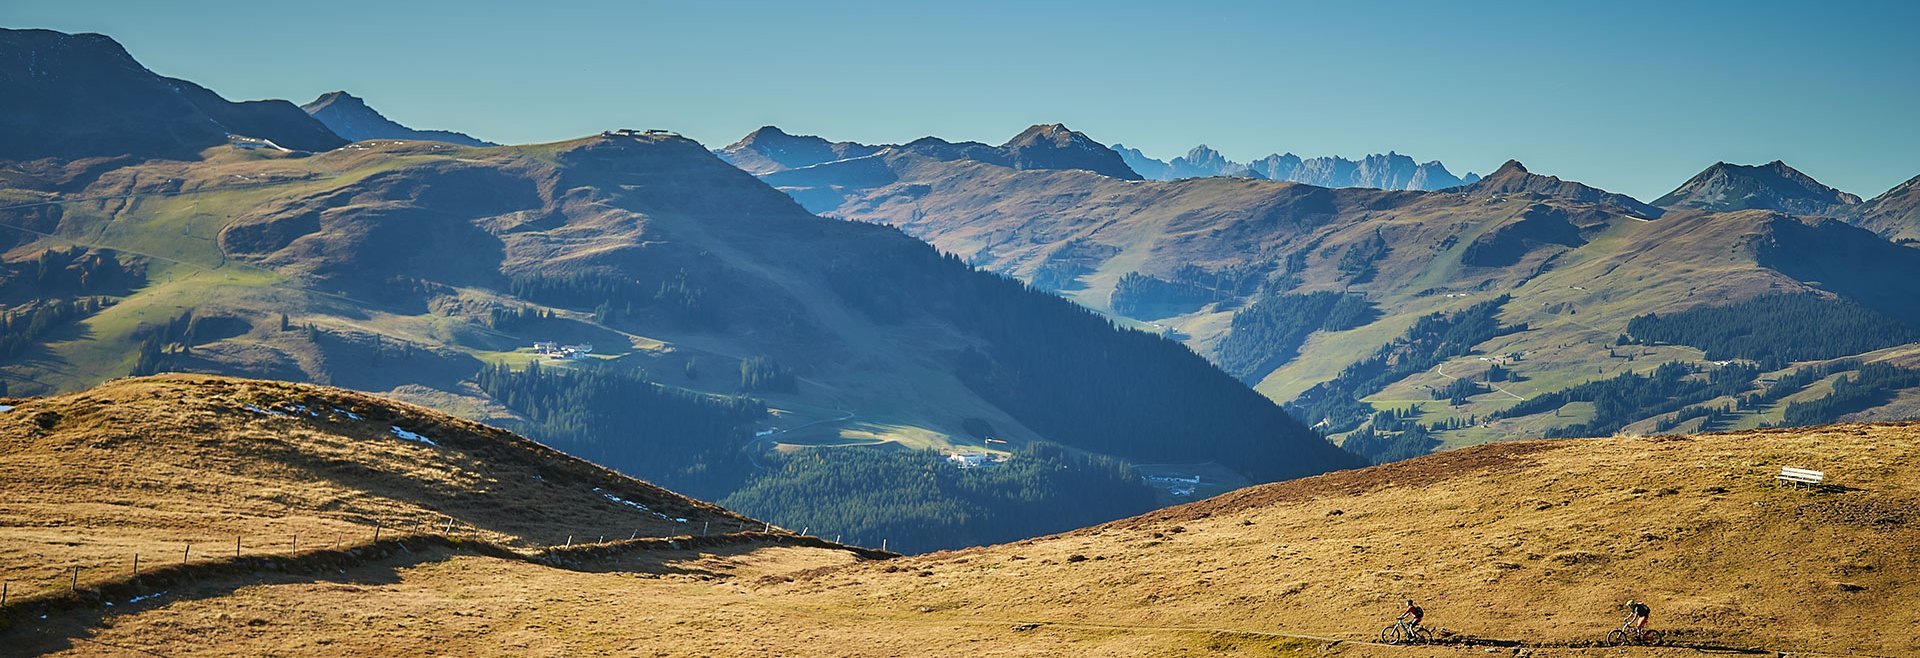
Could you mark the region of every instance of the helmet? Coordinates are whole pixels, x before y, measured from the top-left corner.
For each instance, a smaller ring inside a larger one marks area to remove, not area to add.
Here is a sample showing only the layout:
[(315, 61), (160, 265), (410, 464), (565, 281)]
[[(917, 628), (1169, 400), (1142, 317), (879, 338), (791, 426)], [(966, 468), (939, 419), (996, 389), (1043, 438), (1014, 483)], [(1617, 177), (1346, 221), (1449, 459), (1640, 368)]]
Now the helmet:
[(1413, 599), (1409, 598), (1405, 600), (1405, 604), (1409, 606), (1411, 606), (1415, 603)]
[(1630, 599), (1624, 604), (1628, 607), (1630, 607), (1638, 604), (1638, 600)]

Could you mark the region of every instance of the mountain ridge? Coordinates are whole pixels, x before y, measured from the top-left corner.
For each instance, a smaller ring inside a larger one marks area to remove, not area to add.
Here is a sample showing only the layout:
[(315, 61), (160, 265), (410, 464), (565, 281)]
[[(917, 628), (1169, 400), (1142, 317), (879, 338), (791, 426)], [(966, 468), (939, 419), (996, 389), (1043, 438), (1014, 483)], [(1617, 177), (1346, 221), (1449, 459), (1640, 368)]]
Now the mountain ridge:
[(1831, 188), (1779, 160), (1760, 165), (1739, 165), (1721, 161), (1714, 164), (1651, 204), (1665, 208), (1684, 208), (1716, 211), (1757, 210), (1774, 210), (1804, 214), (1827, 214), (1845, 207), (1858, 205), (1862, 202), (1858, 196)]
[(234, 136), (266, 140), (279, 147), (307, 151), (324, 151), (345, 144), (344, 140), (285, 100), (232, 102), (197, 84), (158, 75), (141, 65), (117, 42), (101, 34), (72, 35), (48, 30), (0, 29), (0, 154), (18, 162), (52, 158), (71, 161), (92, 158), (194, 158), (200, 150), (228, 143)]
[(366, 104), (364, 100), (345, 91), (334, 91), (323, 94), (307, 104), (302, 105), (301, 109), (325, 125), (336, 134), (351, 141), (363, 141), (373, 139), (408, 139), (444, 142), (467, 146), (494, 146), (498, 144), (475, 138), (459, 132), (440, 130), (417, 130), (392, 121)]
[(1356, 161), (1337, 156), (1302, 158), (1291, 153), (1275, 154), (1244, 164), (1229, 160), (1203, 143), (1182, 156), (1165, 162), (1150, 158), (1138, 150), (1116, 143), (1111, 148), (1122, 155), (1135, 170), (1155, 172), (1145, 177), (1154, 180), (1173, 180), (1219, 176), (1234, 177), (1255, 177), (1278, 181), (1295, 182), (1330, 188), (1360, 187), (1393, 190), (1434, 190), (1456, 187), (1477, 181), (1454, 176), (1440, 161), (1417, 162), (1408, 156), (1392, 151), (1382, 154), (1370, 154)]

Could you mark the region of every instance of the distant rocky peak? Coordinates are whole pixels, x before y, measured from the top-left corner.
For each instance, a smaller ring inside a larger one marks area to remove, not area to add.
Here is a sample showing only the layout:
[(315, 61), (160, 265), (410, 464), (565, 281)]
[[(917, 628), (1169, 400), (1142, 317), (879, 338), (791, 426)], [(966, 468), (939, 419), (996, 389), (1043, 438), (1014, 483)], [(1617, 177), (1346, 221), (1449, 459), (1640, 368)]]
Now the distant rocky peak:
[[(737, 144), (750, 144), (770, 140), (780, 140), (803, 139), (788, 133), (776, 126), (767, 125), (756, 129), (741, 139)], [(810, 139), (821, 139), (816, 136)]]
[(1508, 160), (1491, 174), (1461, 188), (1465, 192), (1473, 194), (1501, 195), (1506, 194), (1534, 194), (1597, 204), (1608, 207), (1617, 212), (1627, 213), (1645, 219), (1655, 218), (1664, 214), (1661, 209), (1625, 195), (1615, 193), (1573, 181), (1532, 173), (1518, 160)]
[(1063, 146), (1076, 142), (1082, 142), (1096, 145), (1098, 144), (1082, 133), (1067, 128), (1064, 124), (1056, 123), (1052, 124), (1037, 124), (1029, 127), (1008, 141), (1002, 146), (1009, 147), (1039, 141), (1044, 141)]
[(1862, 202), (1859, 197), (1827, 186), (1778, 159), (1761, 165), (1742, 165), (1724, 162), (1715, 163), (1654, 203), (1658, 206), (1718, 211), (1761, 209), (1803, 214), (1824, 214)]
[(1500, 166), (1491, 174), (1485, 177), (1487, 179), (1494, 179), (1506, 177), (1523, 176), (1528, 175), (1530, 172), (1521, 162), (1515, 159), (1509, 159)]
[(494, 144), (461, 133), (441, 130), (417, 130), (392, 121), (368, 105), (363, 99), (345, 91), (331, 91), (299, 107), (337, 135), (352, 141), (379, 139), (399, 139), (433, 141), (473, 146), (490, 146)]
[(1131, 168), (1119, 152), (1103, 145), (1084, 134), (1070, 129), (1062, 123), (1034, 125), (1026, 129), (1000, 147), (1009, 164), (1018, 169), (1075, 169), (1091, 171), (1110, 177), (1129, 180), (1140, 180), (1142, 176)]

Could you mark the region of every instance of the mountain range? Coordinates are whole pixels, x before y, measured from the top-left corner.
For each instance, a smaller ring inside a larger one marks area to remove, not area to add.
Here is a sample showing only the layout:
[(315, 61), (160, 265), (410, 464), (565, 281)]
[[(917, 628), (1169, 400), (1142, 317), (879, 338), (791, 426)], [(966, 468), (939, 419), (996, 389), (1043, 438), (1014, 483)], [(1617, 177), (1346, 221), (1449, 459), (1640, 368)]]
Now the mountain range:
[[(884, 151), (856, 160), (822, 163), (761, 176), (818, 214), (897, 227), (983, 268), (1019, 278), (1128, 324), (1175, 337), (1361, 453), (1382, 459), (1517, 435), (1574, 435), (1756, 426), (1818, 418), (1906, 418), (1920, 408), (1920, 393), (1907, 373), (1920, 355), (1912, 298), (1920, 254), (1855, 227), (1876, 222), (1883, 236), (1912, 224), (1905, 187), (1864, 205), (1784, 166), (1715, 166), (1656, 205), (1507, 163), (1482, 181), (1441, 191), (1334, 189), (1244, 176), (1134, 182), (1075, 170), (1017, 170), (987, 161), (931, 158), (907, 151)], [(1872, 395), (1842, 404), (1815, 405), (1833, 376), (1862, 376), (1862, 362), (1895, 368)], [(1741, 359), (1758, 370), (1743, 383), (1713, 390), (1684, 383), (1644, 383), (1688, 372), (1698, 376)], [(1647, 388), (1643, 403), (1599, 409), (1589, 405), (1601, 390)], [(1454, 321), (1486, 324), (1458, 345), (1420, 347), (1427, 340), (1443, 341)], [(1745, 189), (1751, 208), (1716, 205), (1707, 189)]]
[[(1045, 534), (1177, 502), (1132, 476), (1132, 463), (1204, 471), (1224, 486), (1304, 476), (1361, 463), (1172, 340), (1124, 329), (1058, 298), (980, 271), (890, 227), (822, 219), (690, 140), (668, 133), (608, 133), (555, 143), (474, 149), (432, 141), (366, 140), (315, 153), (214, 144), (194, 156), (133, 152), (58, 189), (5, 188), (0, 296), (10, 309), (0, 341), (0, 379), (14, 395), (71, 391), (123, 375), (181, 371), (317, 382), (383, 393), (515, 429), (599, 464), (785, 523), (817, 513), (795, 490), (832, 495), (854, 517), (836, 521), (848, 537), (919, 551)], [(1008, 168), (1121, 167), (1117, 156), (1069, 131), (1038, 129), (1000, 146), (924, 141), (891, 149), (928, 158), (986, 157)], [(932, 488), (887, 478), (883, 469), (939, 463), (947, 451), (1014, 457), (1014, 466), (961, 476)], [(100, 93), (83, 77), (46, 85), (74, 97), (41, 97), (36, 102), (76, 104)], [(128, 106), (94, 109), (85, 120), (139, 126), (143, 108)], [(60, 115), (40, 114), (24, 134), (72, 133)], [(1063, 504), (1076, 490), (1109, 491), (1098, 504)], [(827, 447), (806, 460), (787, 458), (799, 447)], [(69, 37), (114, 54), (104, 41)], [(327, 130), (302, 112), (294, 119)]]
[(1419, 163), (1407, 156), (1393, 152), (1369, 155), (1357, 162), (1336, 156), (1303, 159), (1291, 153), (1270, 155), (1246, 164), (1232, 161), (1203, 144), (1168, 162), (1153, 159), (1138, 150), (1116, 143), (1111, 148), (1122, 156), (1127, 165), (1150, 180), (1173, 180), (1222, 176), (1255, 178), (1304, 183), (1327, 188), (1360, 187), (1396, 190), (1434, 190), (1455, 187), (1477, 181), (1480, 177), (1470, 172), (1463, 178), (1454, 176), (1438, 161)]

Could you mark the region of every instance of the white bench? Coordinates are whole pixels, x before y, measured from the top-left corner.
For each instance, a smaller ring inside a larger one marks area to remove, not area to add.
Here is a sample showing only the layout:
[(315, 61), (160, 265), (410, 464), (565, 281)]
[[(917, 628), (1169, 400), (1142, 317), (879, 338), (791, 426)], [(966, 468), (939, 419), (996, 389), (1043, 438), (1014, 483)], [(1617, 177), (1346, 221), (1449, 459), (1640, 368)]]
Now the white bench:
[(1788, 467), (1782, 467), (1781, 472), (1775, 476), (1775, 479), (1797, 486), (1804, 485), (1811, 487), (1816, 487), (1822, 485), (1825, 479), (1825, 473), (1820, 471)]

